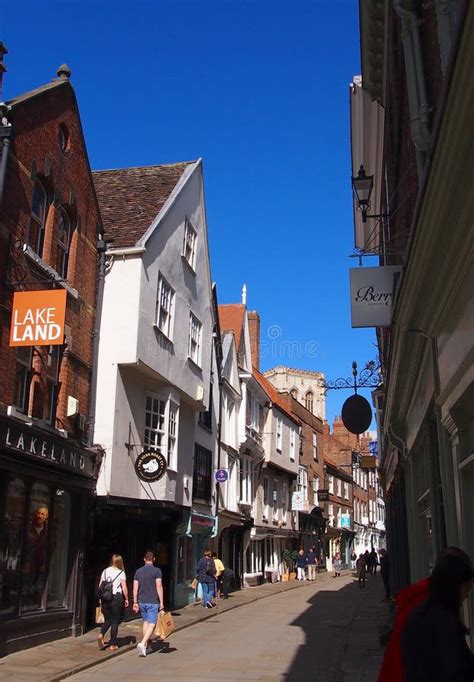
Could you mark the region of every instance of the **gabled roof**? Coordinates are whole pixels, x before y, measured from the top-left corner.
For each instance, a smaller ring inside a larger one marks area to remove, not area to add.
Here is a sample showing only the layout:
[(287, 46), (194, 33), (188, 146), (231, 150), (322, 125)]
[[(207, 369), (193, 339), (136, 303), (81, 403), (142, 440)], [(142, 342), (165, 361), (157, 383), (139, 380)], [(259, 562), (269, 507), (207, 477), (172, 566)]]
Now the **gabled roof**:
[(57, 78), (48, 83), (47, 83), (32, 90), (22, 94), (7, 101), (7, 104), (13, 108), (18, 105), (54, 89), (64, 85), (67, 85), (72, 88), (71, 84), (69, 80), (65, 78)]
[(253, 375), (256, 381), (269, 397), (272, 403), (276, 405), (280, 411), (281, 411), (294, 422), (299, 425), (300, 423), (296, 416), (292, 414), (291, 410), (286, 405), (281, 396), (275, 388), (266, 378), (261, 372), (254, 367), (253, 370)]
[(94, 171), (93, 176), (102, 216), (105, 240), (112, 243), (113, 248), (133, 247), (145, 234), (171, 194), (188, 167), (197, 162), (192, 161), (163, 165)]
[(236, 349), (239, 350), (241, 337), (245, 318), (246, 306), (242, 304), (222, 304), (218, 306), (219, 321), (222, 332), (233, 332), (235, 337)]

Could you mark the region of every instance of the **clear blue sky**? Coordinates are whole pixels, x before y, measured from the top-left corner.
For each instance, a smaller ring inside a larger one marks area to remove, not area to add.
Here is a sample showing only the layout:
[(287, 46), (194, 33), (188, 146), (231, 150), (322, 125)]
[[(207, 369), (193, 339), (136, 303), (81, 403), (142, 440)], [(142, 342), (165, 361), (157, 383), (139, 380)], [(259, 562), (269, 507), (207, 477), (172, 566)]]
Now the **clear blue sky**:
[[(263, 370), (277, 364), (324, 371), (328, 379), (350, 375), (353, 358), (361, 365), (377, 355), (373, 330), (351, 329), (348, 285), (353, 239), (350, 178), (349, 83), (360, 70), (357, 0), (269, 0), (225, 0), (185, 2), (68, 1), (28, 2), (17, 0), (0, 7), (1, 38), (9, 48), (3, 97), (6, 99), (52, 79), (60, 63), (69, 63), (79, 102), (92, 168), (97, 169), (166, 163), (203, 157), (213, 280), (217, 281), (220, 303), (239, 302), (242, 283), (248, 284), (248, 307), (259, 311), (262, 320)], [(347, 392), (329, 391), (327, 401), (328, 418), (338, 414)]]

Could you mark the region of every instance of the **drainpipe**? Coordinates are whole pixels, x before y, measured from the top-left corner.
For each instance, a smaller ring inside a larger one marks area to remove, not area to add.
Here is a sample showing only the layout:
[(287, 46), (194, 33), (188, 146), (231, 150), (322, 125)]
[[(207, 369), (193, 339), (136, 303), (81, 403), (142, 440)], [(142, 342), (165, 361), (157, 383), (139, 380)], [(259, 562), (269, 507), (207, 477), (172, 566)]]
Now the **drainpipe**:
[(404, 50), (405, 64), (410, 114), (411, 137), (416, 149), (418, 177), (422, 177), (427, 150), (429, 150), (431, 137), (428, 125), (430, 109), (426, 91), (419, 26), (420, 21), (415, 12), (408, 10), (404, 7), (404, 0), (393, 0), (394, 10), (402, 20), (402, 30), (401, 34)]
[(97, 243), (97, 249), (99, 256), (99, 266), (96, 313), (93, 335), (93, 361), (91, 379), (89, 407), (87, 437), (87, 441), (89, 448), (93, 445), (95, 425), (95, 414), (97, 394), (98, 356), (100, 336), (100, 328), (105, 278), (106, 243), (103, 239), (103, 235), (99, 235), (99, 239)]
[(12, 127), (5, 115), (10, 111), (10, 107), (3, 103), (0, 103), (0, 140), (3, 140), (0, 164), (0, 204), (2, 203), (5, 183), (10, 144), (10, 139), (12, 131)]

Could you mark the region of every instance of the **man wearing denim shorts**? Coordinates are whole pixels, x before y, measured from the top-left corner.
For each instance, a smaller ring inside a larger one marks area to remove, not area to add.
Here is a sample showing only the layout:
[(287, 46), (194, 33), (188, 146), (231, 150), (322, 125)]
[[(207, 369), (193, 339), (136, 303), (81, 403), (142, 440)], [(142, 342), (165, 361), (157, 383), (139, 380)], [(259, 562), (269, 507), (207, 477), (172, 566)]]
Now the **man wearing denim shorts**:
[(161, 570), (153, 565), (155, 558), (152, 551), (146, 551), (144, 558), (144, 565), (136, 571), (133, 584), (133, 610), (135, 614), (140, 611), (143, 622), (143, 638), (137, 645), (138, 654), (143, 657), (147, 655), (147, 644), (154, 631), (157, 621), (159, 611), (164, 608), (162, 577)]

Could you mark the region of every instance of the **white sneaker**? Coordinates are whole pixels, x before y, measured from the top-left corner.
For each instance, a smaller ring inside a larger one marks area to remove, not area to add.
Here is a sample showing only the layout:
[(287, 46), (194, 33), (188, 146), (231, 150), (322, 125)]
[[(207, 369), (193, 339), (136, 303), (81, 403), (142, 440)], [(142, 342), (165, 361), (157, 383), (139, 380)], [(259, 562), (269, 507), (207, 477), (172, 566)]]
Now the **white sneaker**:
[(137, 649), (140, 657), (146, 657), (147, 654), (146, 647), (142, 642), (139, 642), (137, 645)]

